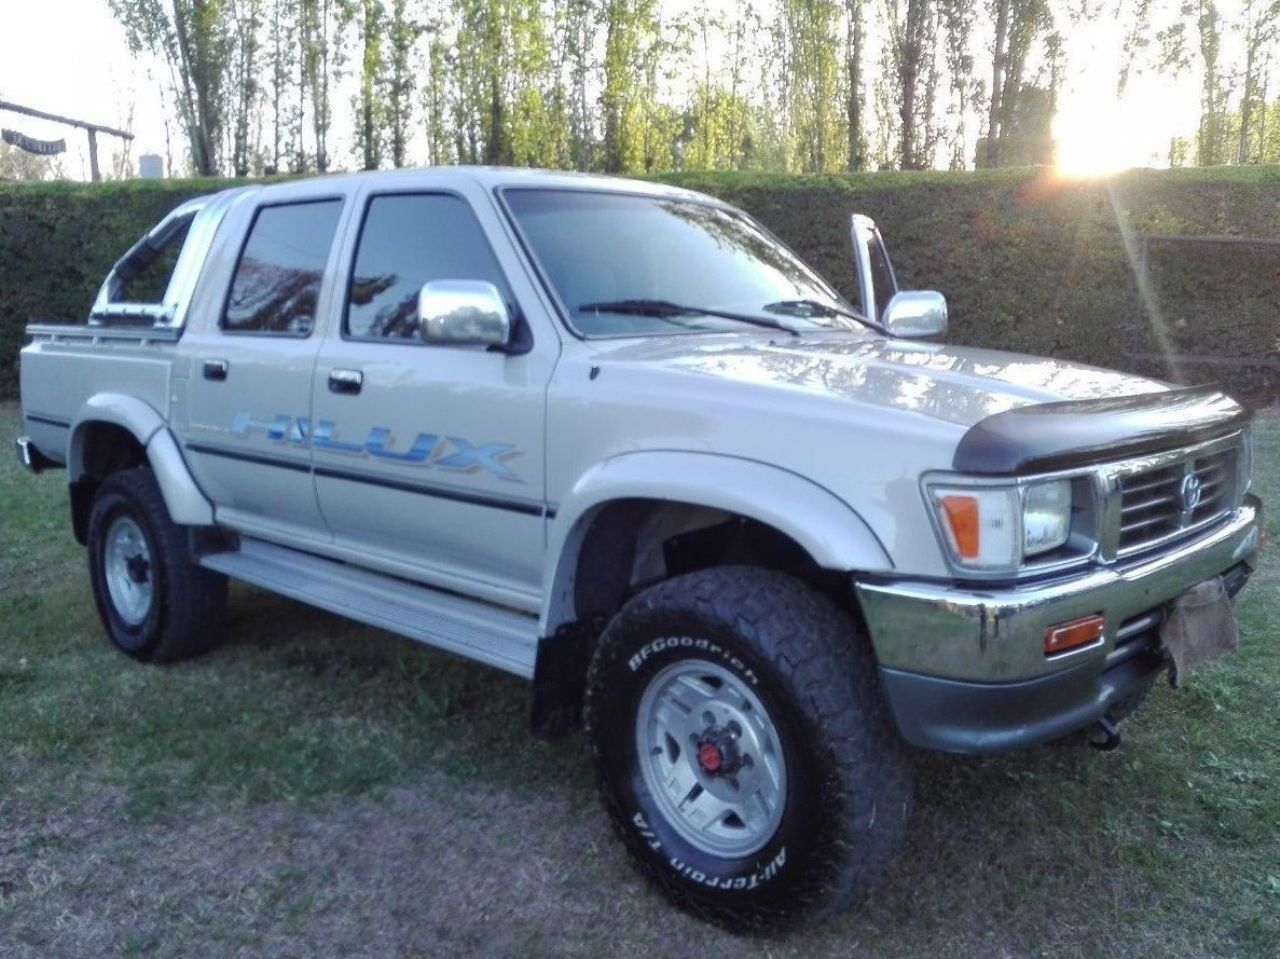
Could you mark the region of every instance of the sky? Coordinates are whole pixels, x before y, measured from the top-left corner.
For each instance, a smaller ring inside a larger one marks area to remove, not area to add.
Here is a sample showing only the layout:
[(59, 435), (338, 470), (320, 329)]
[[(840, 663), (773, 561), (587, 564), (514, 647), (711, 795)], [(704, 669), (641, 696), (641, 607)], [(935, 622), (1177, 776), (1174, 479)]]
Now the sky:
[[(0, 98), (54, 113), (133, 130), (137, 135), (131, 149), (134, 165), (141, 153), (167, 154), (162, 81), (168, 68), (149, 57), (136, 61), (127, 50), (122, 31), (103, 0), (0, 0)], [(1188, 134), (1195, 129), (1198, 112), (1197, 77), (1133, 76), (1125, 102), (1115, 101), (1115, 77), (1120, 58), (1120, 32), (1113, 18), (1103, 15), (1076, 28), (1068, 35), (1068, 69), (1054, 130), (1059, 142), (1059, 166), (1067, 173), (1087, 175), (1135, 165), (1165, 166), (1170, 136)], [(63, 162), (67, 176), (88, 179), (86, 133), (7, 113), (0, 113), (0, 124), (39, 138), (68, 140)], [(99, 137), (103, 166), (108, 166), (107, 154), (121, 149), (118, 139)], [(344, 129), (337, 128), (337, 156), (349, 158)], [(690, 0), (665, 0), (673, 12), (687, 8)], [(174, 129), (171, 153), (178, 159), (182, 148)]]
[[(151, 60), (136, 62), (125, 45), (123, 33), (103, 0), (0, 0), (0, 98), (45, 111), (136, 132), (132, 157), (145, 153), (165, 153), (164, 109), (159, 77), (163, 68)], [(69, 177), (88, 179), (87, 135), (84, 131), (47, 123), (11, 113), (0, 113), (0, 125), (43, 139), (66, 138), (68, 150), (62, 159)], [(99, 151), (105, 167), (105, 154), (121, 150), (120, 140), (99, 136)]]

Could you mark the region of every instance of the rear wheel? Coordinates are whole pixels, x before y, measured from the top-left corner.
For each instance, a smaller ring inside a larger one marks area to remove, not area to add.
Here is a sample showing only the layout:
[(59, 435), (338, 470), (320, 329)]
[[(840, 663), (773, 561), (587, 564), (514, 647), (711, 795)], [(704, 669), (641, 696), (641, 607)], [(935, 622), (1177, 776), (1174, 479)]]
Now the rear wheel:
[(903, 837), (911, 805), (911, 770), (889, 721), (876, 682), (875, 662), (852, 620), (818, 591), (782, 573), (751, 567), (721, 567), (674, 578), (639, 594), (620, 612), (602, 636), (588, 678), (587, 721), (603, 803), (634, 861), (680, 907), (741, 929), (771, 928), (846, 905), (866, 893), (879, 877)]
[(96, 606), (112, 644), (133, 658), (164, 663), (196, 655), (215, 646), (223, 627), (227, 592), (225, 577), (199, 567), (190, 557), (186, 528), (173, 524), (153, 473), (144, 467), (111, 474), (98, 489), (90, 514), (88, 528), (88, 558)]

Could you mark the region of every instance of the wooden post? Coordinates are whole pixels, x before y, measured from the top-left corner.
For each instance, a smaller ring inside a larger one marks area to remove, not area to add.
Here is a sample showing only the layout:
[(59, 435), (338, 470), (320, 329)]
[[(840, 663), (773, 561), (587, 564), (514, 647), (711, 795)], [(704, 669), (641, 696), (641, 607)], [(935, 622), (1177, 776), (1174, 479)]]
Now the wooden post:
[(14, 112), (64, 125), (85, 129), (88, 134), (89, 156), (91, 177), (93, 181), (101, 181), (101, 176), (97, 151), (97, 133), (101, 132), (127, 141), (134, 140), (134, 135), (129, 132), (85, 121), (49, 113), (0, 99), (0, 111)]
[(96, 128), (90, 127), (88, 131), (89, 158), (90, 162), (91, 180), (96, 183), (101, 180), (98, 158), (97, 147)]

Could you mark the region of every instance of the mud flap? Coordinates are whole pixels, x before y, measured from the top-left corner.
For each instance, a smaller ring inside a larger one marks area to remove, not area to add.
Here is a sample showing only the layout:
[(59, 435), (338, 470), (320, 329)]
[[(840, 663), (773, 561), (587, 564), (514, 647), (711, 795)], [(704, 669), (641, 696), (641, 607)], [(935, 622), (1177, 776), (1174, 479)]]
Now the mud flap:
[(1235, 612), (1223, 579), (1219, 576), (1202, 582), (1184, 592), (1175, 600), (1160, 627), (1161, 641), (1173, 664), (1169, 682), (1176, 688), (1183, 684), (1187, 670), (1199, 663), (1236, 650), (1238, 646), (1238, 630)]

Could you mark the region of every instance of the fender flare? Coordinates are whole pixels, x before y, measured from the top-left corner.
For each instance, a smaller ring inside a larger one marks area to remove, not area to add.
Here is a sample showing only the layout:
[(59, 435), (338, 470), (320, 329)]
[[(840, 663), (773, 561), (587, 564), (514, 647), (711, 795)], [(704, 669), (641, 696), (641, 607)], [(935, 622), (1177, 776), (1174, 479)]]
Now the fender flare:
[(213, 506), (196, 483), (183, 459), (177, 443), (160, 413), (148, 404), (134, 397), (112, 393), (95, 394), (83, 404), (72, 419), (67, 455), (68, 480), (73, 486), (84, 476), (84, 442), (91, 426), (102, 423), (112, 424), (129, 432), (144, 449), (172, 520), (179, 525), (212, 525), (214, 521)]
[(583, 474), (560, 504), (549, 530), (548, 555), (551, 559), (544, 583), (544, 603), (541, 618), (541, 635), (548, 636), (573, 619), (573, 588), (580, 548), (593, 519), (602, 507), (623, 499), (653, 499), (718, 509), (748, 517), (788, 535), (824, 569), (882, 572), (894, 569), (892, 561), (878, 537), (850, 504), (822, 486), (794, 472), (763, 462), (719, 454), (681, 451), (652, 451), (622, 454), (599, 463)]

